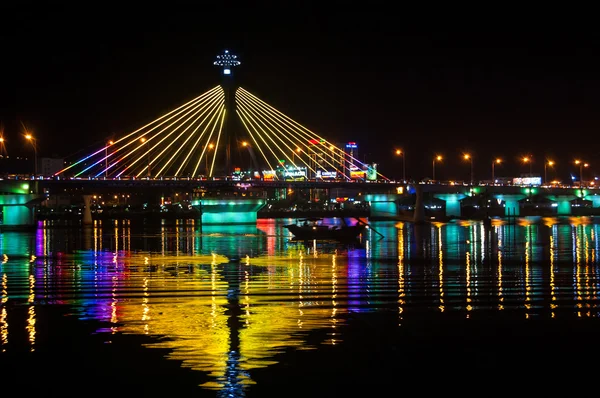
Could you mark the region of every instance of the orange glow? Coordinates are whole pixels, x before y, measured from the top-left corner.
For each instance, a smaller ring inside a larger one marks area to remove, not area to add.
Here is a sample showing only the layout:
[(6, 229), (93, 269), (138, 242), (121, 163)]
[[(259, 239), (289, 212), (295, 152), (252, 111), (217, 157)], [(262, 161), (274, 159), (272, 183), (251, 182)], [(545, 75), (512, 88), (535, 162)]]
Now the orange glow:
[(522, 161), (525, 163), (527, 163), (531, 161), (532, 160), (528, 157), (523, 157)]
[(139, 140), (143, 143), (146, 142), (146, 138), (144, 137), (143, 137)]
[(443, 159), (441, 155), (437, 155), (435, 159), (435, 160), (440, 161)]
[(296, 152), (300, 153), (301, 152), (301, 148), (297, 148), (296, 151)]
[(113, 145), (114, 143), (112, 140), (108, 142), (109, 145)]
[(27, 140), (32, 140), (33, 138), (34, 137), (30, 134), (26, 134), (25, 137)]
[(398, 149), (395, 151), (396, 155), (401, 155), (402, 153), (403, 152), (399, 149)]
[(575, 164), (578, 165), (582, 162), (579, 160), (575, 160)]
[(472, 157), (468, 154), (464, 154), (464, 159), (466, 160), (468, 160)]
[(556, 163), (553, 161), (549, 160), (548, 163), (549, 166), (552, 166)]
[(214, 148), (214, 144), (211, 143), (208, 145), (209, 149), (213, 149)]
[(502, 163), (502, 159), (498, 158), (496, 160), (495, 158), (495, 163), (498, 164)]
[(248, 144), (245, 140), (242, 144), (245, 148)]

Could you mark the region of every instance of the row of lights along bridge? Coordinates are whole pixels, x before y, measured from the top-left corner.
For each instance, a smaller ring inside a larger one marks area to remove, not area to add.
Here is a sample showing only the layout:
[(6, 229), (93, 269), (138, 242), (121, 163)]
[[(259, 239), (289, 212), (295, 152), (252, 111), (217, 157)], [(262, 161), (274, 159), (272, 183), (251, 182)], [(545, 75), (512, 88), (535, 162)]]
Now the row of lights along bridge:
[[(502, 158), (494, 158), (491, 162), (491, 180), (494, 184), (496, 182), (495, 173), (495, 168), (505, 162)], [(473, 156), (469, 154), (463, 154), (462, 158), (469, 163), (470, 169), (470, 182), (472, 186), (474, 183), (474, 179)], [(441, 163), (445, 158), (441, 155), (435, 155), (432, 160), (432, 180), (436, 181), (436, 164)], [(403, 181), (406, 181), (406, 173), (405, 152), (400, 149), (396, 149), (395, 154), (402, 158), (402, 177)], [(575, 160), (574, 164), (579, 167), (579, 178), (580, 184), (583, 180), (583, 169), (590, 167), (589, 163), (579, 160)], [(544, 163), (544, 182), (548, 182), (547, 173), (549, 167), (551, 168), (555, 166), (556, 162), (552, 160), (546, 160)], [(532, 167), (534, 162), (532, 156), (525, 156), (521, 158), (522, 164), (529, 164), (529, 175), (532, 176)]]
[[(23, 136), (32, 145), (34, 152), (34, 170), (37, 170), (37, 147), (35, 138), (28, 132)], [(402, 158), (402, 180), (406, 182), (406, 173), (405, 152), (400, 149), (396, 149), (394, 153)], [(583, 182), (583, 169), (590, 167), (589, 163), (579, 160), (575, 160), (574, 164), (579, 167), (579, 180)], [(464, 154), (463, 159), (469, 162), (470, 168), (470, 183), (473, 184), (474, 180), (473, 157), (469, 154)], [(491, 163), (491, 180), (495, 183), (495, 170), (496, 166), (501, 165), (504, 161), (500, 158), (494, 158)], [(444, 158), (440, 155), (435, 155), (432, 160), (432, 181), (436, 180), (435, 176), (436, 164), (441, 163)], [(529, 173), (532, 174), (533, 157), (529, 156), (521, 157), (521, 163), (529, 165)], [(544, 161), (544, 182), (548, 182), (547, 175), (547, 171), (548, 167), (554, 167), (556, 163), (551, 160)], [(5, 141), (4, 137), (0, 136), (0, 149), (2, 154), (6, 153)], [(108, 169), (108, 153), (106, 153), (106, 169)], [(214, 144), (210, 143), (208, 149), (214, 149)], [(151, 176), (151, 171), (148, 167), (148, 175)], [(113, 145), (114, 141), (109, 141), (108, 144)], [(248, 146), (247, 142), (243, 142), (243, 146)], [(146, 141), (145, 138), (141, 138), (142, 143)]]

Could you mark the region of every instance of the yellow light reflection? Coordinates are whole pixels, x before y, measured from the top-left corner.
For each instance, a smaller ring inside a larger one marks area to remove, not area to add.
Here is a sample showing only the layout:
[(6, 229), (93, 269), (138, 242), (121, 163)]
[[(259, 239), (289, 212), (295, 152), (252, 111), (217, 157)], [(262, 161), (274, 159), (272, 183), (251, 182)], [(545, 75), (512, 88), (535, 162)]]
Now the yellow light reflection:
[(26, 325), (26, 329), (28, 334), (28, 339), (31, 346), (30, 350), (35, 352), (36, 330), (35, 326), (36, 322), (36, 316), (34, 303), (35, 297), (35, 279), (34, 275), (29, 275), (29, 292), (28, 301), (30, 305), (28, 309), (28, 317)]
[(404, 236), (405, 231), (403, 222), (397, 225), (398, 231), (398, 274), (398, 306), (399, 326), (403, 325), (402, 324), (403, 318), (403, 314), (405, 302), (405, 289), (404, 266), (405, 251)]
[[(497, 250), (498, 260), (498, 268), (497, 272), (498, 284), (498, 299), (499, 301), (498, 306), (498, 310), (501, 311), (505, 309), (503, 304), (504, 300), (503, 283), (503, 254), (501, 249)], [(498, 238), (498, 242), (497, 244), (498, 248), (502, 248), (502, 242), (500, 238)]]
[(438, 259), (439, 261), (438, 274), (440, 303), (439, 308), (442, 313), (445, 309), (444, 298), (444, 268), (443, 249), (442, 232), (441, 227), (437, 226), (438, 236), (437, 235), (438, 242)]
[[(559, 306), (555, 302), (557, 299), (556, 295), (555, 276), (555, 268), (554, 264), (556, 247), (555, 244), (555, 240), (553, 234), (549, 235), (550, 251), (550, 284), (551, 302), (550, 300), (551, 317), (554, 318), (556, 317), (554, 310)], [(555, 230), (555, 226), (552, 226), (553, 230)]]
[(471, 254), (468, 250), (466, 253), (466, 294), (466, 304), (467, 302), (466, 308), (467, 312), (466, 314), (466, 318), (470, 317), (469, 313), (473, 308), (471, 304), (472, 299), (471, 298)]

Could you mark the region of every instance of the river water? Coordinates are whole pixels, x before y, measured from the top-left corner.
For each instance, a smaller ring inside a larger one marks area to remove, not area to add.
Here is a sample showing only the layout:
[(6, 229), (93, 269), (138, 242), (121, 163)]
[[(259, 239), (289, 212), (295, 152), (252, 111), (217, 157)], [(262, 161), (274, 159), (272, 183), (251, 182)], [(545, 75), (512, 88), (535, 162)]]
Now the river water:
[(201, 226), (192, 220), (146, 224), (120, 220), (100, 222), (89, 228), (70, 227), (59, 222), (40, 222), (34, 231), (0, 231), (0, 382), (2, 391), (39, 392), (55, 396), (107, 395), (261, 397), (403, 394), (460, 391), (508, 392), (594, 390), (595, 369), (600, 358), (599, 245), (600, 220), (586, 217), (530, 218), (494, 222), (491, 227), (464, 221), (416, 226), (410, 223), (374, 222), (357, 243), (295, 242), (282, 226), (292, 220), (259, 220), (252, 226)]

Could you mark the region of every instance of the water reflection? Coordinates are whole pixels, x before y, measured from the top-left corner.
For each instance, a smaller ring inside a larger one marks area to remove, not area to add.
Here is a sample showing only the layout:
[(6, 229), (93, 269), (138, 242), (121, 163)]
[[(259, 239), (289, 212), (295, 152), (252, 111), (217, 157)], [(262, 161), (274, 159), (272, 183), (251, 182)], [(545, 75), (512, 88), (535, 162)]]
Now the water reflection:
[[(256, 226), (203, 227), (186, 220), (173, 225), (140, 226), (124, 221), (97, 223), (81, 231), (42, 225), (34, 233), (1, 232), (0, 342), (2, 351), (23, 349), (34, 350), (44, 341), (37, 336), (46, 325), (39, 325), (45, 306), (69, 306), (80, 319), (101, 321), (99, 332), (109, 336), (119, 333), (157, 337), (148, 347), (169, 349), (168, 359), (182, 361), (183, 366), (207, 373), (211, 379), (202, 387), (221, 391), (222, 395), (241, 396), (253, 383), (252, 370), (272, 366), (287, 349), (303, 350), (342, 344), (352, 315), (368, 312), (391, 313), (400, 328), (408, 328), (421, 318), (454, 315), (469, 319), (491, 313), (508, 313), (520, 319), (542, 318), (599, 317), (598, 223), (565, 219), (522, 219), (517, 222), (494, 223), (490, 228), (476, 222), (442, 223), (423, 225), (389, 222), (372, 223), (384, 239), (371, 232), (363, 237), (363, 247), (290, 242), (288, 232), (281, 227), (288, 221), (259, 220)], [(323, 332), (320, 341), (308, 338), (315, 331)]]

